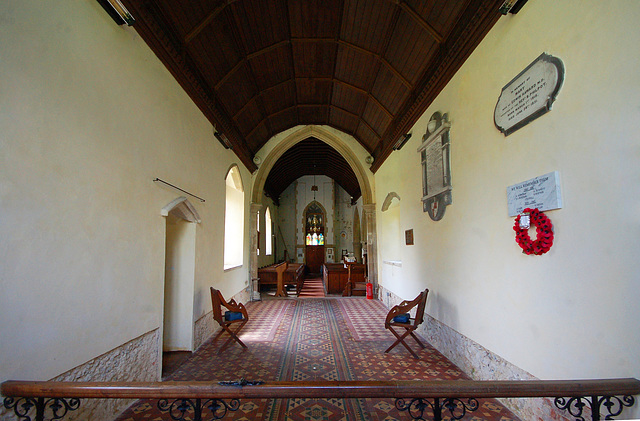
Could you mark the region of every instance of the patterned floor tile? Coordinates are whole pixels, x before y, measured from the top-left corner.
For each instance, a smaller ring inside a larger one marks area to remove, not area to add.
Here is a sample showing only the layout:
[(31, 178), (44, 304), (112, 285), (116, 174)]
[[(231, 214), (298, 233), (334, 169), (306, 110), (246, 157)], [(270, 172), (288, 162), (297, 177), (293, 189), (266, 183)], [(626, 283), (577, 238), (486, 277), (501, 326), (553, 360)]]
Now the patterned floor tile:
[[(265, 325), (250, 327), (251, 340), (247, 340), (248, 350), (232, 344), (223, 354), (217, 355), (219, 343), (207, 342), (173, 373), (166, 380), (204, 380), (214, 382), (225, 380), (236, 380), (241, 377), (251, 380), (279, 381), (326, 380), (407, 380), (468, 379), (461, 371), (431, 346), (419, 351), (420, 360), (413, 359), (405, 349), (397, 347), (388, 354), (383, 352), (395, 339), (383, 328), (386, 311), (380, 302), (351, 297), (346, 299), (336, 298), (266, 300), (249, 304), (250, 319)], [(224, 419), (234, 420), (307, 421), (397, 421), (411, 419), (407, 413), (398, 410), (394, 399), (363, 399), (243, 399), (237, 411), (228, 413)], [(171, 420), (170, 414), (160, 412), (155, 401), (139, 401), (122, 414), (116, 421)], [(495, 400), (481, 400), (477, 411), (465, 416), (464, 420), (510, 421), (518, 420)]]

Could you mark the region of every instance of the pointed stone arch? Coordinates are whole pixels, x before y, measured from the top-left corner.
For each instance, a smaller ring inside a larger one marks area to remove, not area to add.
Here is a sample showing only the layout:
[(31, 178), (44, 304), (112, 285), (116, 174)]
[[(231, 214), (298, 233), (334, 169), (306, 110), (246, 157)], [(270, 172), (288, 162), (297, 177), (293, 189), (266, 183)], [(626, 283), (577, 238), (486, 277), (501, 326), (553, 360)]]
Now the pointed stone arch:
[[(328, 223), (327, 218), (327, 211), (323, 205), (319, 202), (315, 200), (311, 200), (305, 207), (302, 211), (302, 216), (300, 222), (304, 228), (305, 226), (306, 216), (308, 211), (310, 207), (314, 205), (318, 207), (321, 211), (325, 220), (325, 227), (327, 226), (326, 224)], [(303, 236), (304, 238), (304, 234), (303, 232)], [(326, 232), (325, 235), (326, 237)]]
[[(288, 135), (275, 146), (264, 159), (254, 177), (251, 198), (251, 220), (253, 224), (258, 211), (261, 207), (264, 188), (268, 175), (279, 158), (294, 145), (306, 139), (313, 137), (328, 144), (341, 154), (353, 170), (358, 181), (362, 195), (363, 217), (366, 213), (366, 235), (367, 241), (366, 245), (368, 257), (368, 277), (377, 289), (377, 265), (375, 211), (375, 206), (373, 190), (366, 171), (355, 154), (345, 142), (334, 134), (319, 126), (308, 125)], [(251, 240), (250, 263), (250, 277), (257, 278), (257, 244)]]
[[(304, 208), (302, 213), (304, 218), (309, 208), (313, 205), (314, 205), (321, 209), (322, 213), (326, 216), (327, 212), (325, 208), (319, 201), (315, 200), (311, 200)], [(304, 221), (305, 220), (301, 221), (304, 222)]]
[(262, 199), (262, 194), (266, 180), (271, 170), (279, 158), (294, 145), (308, 138), (313, 137), (326, 143), (332, 147), (343, 156), (354, 172), (358, 181), (362, 194), (363, 204), (368, 204), (374, 201), (372, 189), (365, 169), (360, 163), (358, 159), (351, 149), (340, 138), (321, 127), (310, 125), (294, 132), (285, 138), (277, 145), (273, 149), (264, 160), (257, 172), (253, 186), (252, 197), (252, 203), (261, 203)]
[(397, 199), (398, 203), (401, 200), (399, 195), (395, 192), (390, 192), (386, 197), (383, 203), (381, 210), (383, 212), (387, 211), (393, 202), (394, 199)]
[(230, 166), (225, 175), (225, 179), (227, 183), (230, 183), (235, 189), (239, 191), (244, 192), (244, 186), (238, 165), (234, 163)]
[(187, 221), (197, 223), (201, 223), (201, 219), (196, 209), (186, 197), (182, 196), (177, 198), (162, 208), (161, 215), (167, 217), (170, 213), (178, 217)]

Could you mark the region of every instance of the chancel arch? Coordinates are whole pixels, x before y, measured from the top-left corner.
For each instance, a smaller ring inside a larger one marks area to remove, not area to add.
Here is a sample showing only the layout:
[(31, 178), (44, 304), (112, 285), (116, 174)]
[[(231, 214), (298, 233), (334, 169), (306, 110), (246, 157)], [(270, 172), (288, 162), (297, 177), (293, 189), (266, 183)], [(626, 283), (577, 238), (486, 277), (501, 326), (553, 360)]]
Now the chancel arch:
[(311, 137), (321, 140), (329, 145), (342, 155), (353, 170), (360, 186), (362, 194), (363, 204), (369, 204), (373, 202), (373, 192), (366, 171), (355, 154), (346, 143), (337, 136), (322, 128), (317, 126), (307, 126), (294, 132), (285, 138), (277, 145), (273, 149), (266, 157), (256, 173), (254, 180), (252, 195), (252, 203), (262, 203), (262, 195), (267, 177), (274, 165), (283, 154), (294, 145), (302, 141)]
[[(308, 125), (288, 135), (275, 146), (264, 159), (262, 164), (257, 171), (254, 180), (251, 198), (252, 202), (251, 208), (252, 216), (261, 206), (263, 192), (267, 178), (274, 165), (283, 154), (293, 146), (306, 139), (313, 137), (326, 143), (337, 151), (345, 159), (356, 175), (361, 191), (364, 211), (370, 213), (375, 212), (373, 192), (367, 172), (354, 152), (340, 137), (319, 126)], [(377, 263), (375, 259), (375, 240), (376, 236), (375, 229), (375, 216), (369, 218), (366, 235), (369, 260), (368, 264), (371, 281), (377, 283), (375, 275), (377, 271), (374, 267)], [(252, 241), (251, 250), (251, 278), (257, 277), (257, 250)]]

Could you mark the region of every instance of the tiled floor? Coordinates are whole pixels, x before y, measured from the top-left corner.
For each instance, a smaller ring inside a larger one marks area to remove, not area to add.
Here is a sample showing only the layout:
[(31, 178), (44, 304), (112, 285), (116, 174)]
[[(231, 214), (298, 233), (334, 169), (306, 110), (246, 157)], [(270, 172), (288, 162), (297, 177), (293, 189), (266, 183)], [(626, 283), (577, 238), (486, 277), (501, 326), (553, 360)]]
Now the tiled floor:
[[(183, 363), (167, 380), (203, 380), (215, 382), (240, 379), (271, 381), (357, 380), (420, 380), (465, 379), (469, 378), (431, 346), (419, 351), (420, 360), (413, 359), (400, 345), (387, 354), (383, 352), (393, 341), (393, 336), (384, 329), (385, 309), (380, 302), (357, 297), (336, 298), (329, 297), (314, 299), (271, 299), (247, 304), (250, 319), (241, 337), (248, 347), (247, 351), (234, 344), (218, 356), (217, 348), (224, 341), (208, 342)], [(397, 410), (393, 399), (289, 399), (273, 400), (247, 399), (241, 401), (238, 410), (227, 414), (225, 419), (240, 420), (299, 420), (318, 421), (357, 420), (386, 421), (411, 419), (407, 413)], [(464, 420), (510, 421), (518, 419), (494, 400), (479, 400), (479, 409), (464, 416)], [(147, 420), (171, 420), (170, 415), (159, 410), (155, 401), (140, 401), (120, 416), (119, 421)], [(423, 419), (431, 419), (431, 410), (427, 409)]]

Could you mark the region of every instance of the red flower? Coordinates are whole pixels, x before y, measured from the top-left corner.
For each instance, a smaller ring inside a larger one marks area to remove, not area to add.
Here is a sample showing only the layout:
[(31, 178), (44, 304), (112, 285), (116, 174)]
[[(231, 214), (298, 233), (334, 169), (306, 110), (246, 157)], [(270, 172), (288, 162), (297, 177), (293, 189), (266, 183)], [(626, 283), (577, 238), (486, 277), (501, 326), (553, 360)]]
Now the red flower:
[(515, 219), (515, 223), (513, 228), (516, 233), (516, 241), (526, 255), (530, 254), (541, 255), (547, 252), (552, 246), (554, 237), (551, 223), (544, 213), (535, 208), (525, 208), (522, 213), (529, 213), (531, 224), (536, 226), (536, 238), (533, 242), (528, 233), (528, 229), (520, 228), (520, 214)]

